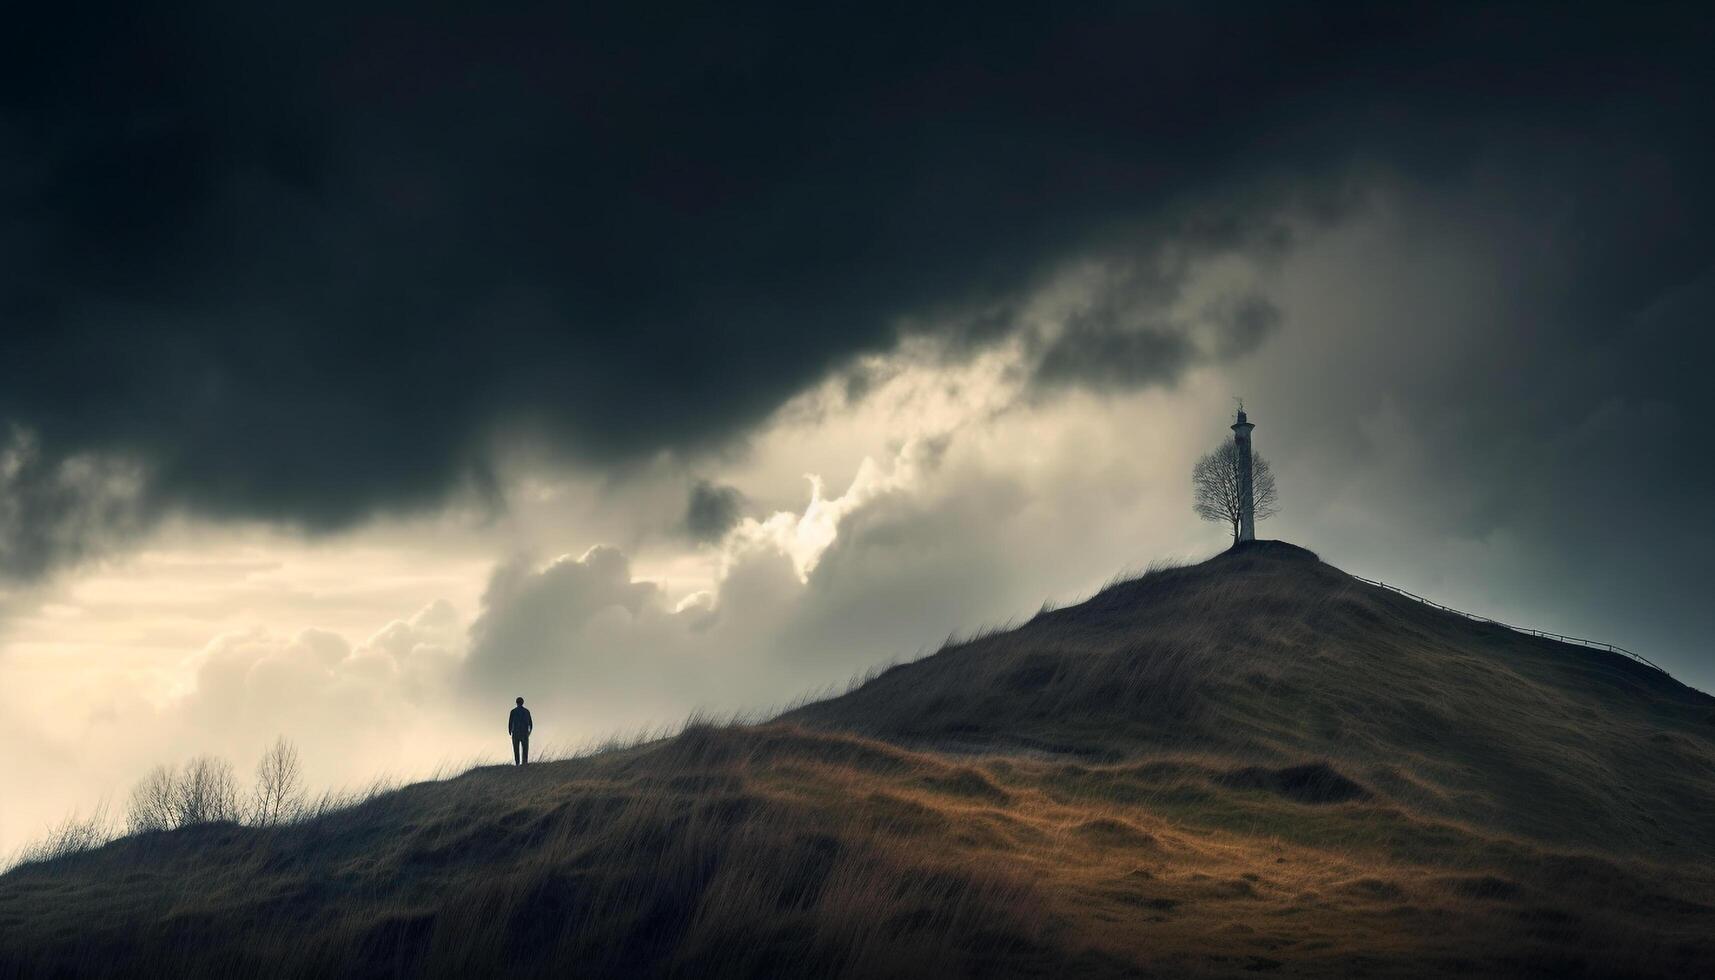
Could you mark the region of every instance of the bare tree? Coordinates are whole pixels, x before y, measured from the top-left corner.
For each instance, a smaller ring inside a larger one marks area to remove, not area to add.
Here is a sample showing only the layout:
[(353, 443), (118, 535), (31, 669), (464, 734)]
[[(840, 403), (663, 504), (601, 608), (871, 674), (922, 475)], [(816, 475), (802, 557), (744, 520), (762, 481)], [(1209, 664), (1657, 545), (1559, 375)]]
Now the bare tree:
[(238, 786), (231, 764), (210, 755), (191, 759), (178, 773), (168, 766), (158, 766), (133, 788), (127, 808), (127, 827), (131, 833), (153, 830), (167, 830), (202, 823), (238, 820), (241, 816)]
[[(1193, 469), (1194, 511), (1203, 519), (1217, 523), (1228, 523), (1235, 543), (1239, 540), (1241, 501), (1239, 471), (1240, 455), (1235, 441), (1227, 441), (1200, 459)], [(1275, 515), (1278, 509), (1275, 485), (1268, 463), (1260, 454), (1252, 451), (1252, 509), (1254, 522)]]
[(177, 781), (177, 792), (175, 796), (177, 807), (177, 826), (224, 821), (236, 821), (241, 817), (238, 784), (231, 764), (225, 760), (210, 756), (200, 756), (187, 762)]
[(266, 827), (289, 822), (297, 818), (304, 807), (304, 792), (299, 755), (294, 745), (282, 735), (265, 753), (258, 764), (251, 816), (254, 825)]
[(177, 826), (178, 800), (177, 775), (172, 767), (163, 765), (156, 767), (134, 786), (127, 806), (126, 819), (128, 832), (133, 834), (147, 831), (172, 829)]

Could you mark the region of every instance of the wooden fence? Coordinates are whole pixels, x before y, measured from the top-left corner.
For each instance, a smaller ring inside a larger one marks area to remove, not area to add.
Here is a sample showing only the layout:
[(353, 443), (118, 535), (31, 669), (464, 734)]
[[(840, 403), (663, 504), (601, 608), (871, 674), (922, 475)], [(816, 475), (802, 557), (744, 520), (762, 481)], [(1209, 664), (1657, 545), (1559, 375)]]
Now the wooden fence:
[(1471, 620), (1497, 626), (1524, 634), (1621, 654), (1665, 674), (1665, 670), (1644, 657), (1624, 648), (1608, 643), (1525, 627), (1520, 627), (1455, 609), (1389, 584), (1357, 576), (1352, 576), (1360, 581), (1391, 591), (1437, 609), (1464, 617)]

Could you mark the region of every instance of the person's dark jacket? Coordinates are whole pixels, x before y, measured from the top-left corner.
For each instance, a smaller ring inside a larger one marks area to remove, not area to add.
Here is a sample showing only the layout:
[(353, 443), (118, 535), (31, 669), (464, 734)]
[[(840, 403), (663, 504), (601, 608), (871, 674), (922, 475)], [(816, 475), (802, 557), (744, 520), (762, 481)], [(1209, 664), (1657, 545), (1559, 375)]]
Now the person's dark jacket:
[(516, 706), (510, 713), (508, 726), (509, 734), (516, 736), (525, 736), (529, 735), (533, 727), (531, 715), (528, 709), (522, 706)]

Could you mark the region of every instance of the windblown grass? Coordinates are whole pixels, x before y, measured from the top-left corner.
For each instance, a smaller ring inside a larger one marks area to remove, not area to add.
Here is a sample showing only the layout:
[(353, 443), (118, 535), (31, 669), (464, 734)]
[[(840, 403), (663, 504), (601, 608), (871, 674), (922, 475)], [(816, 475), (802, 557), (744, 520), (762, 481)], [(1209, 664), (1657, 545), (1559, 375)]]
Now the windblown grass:
[(1705, 820), (1715, 809), (1715, 701), (1630, 663), (1444, 616), (1358, 583), (1289, 546), (1255, 546), (1195, 567), (1157, 569), (1013, 630), (963, 642), (765, 724), (695, 719), (678, 732), (643, 732), (523, 769), (484, 766), (441, 780), (325, 798), (306, 819), (283, 827), (198, 826), (101, 843), (74, 820), (34, 860), (0, 877), (0, 976), (672, 976), (1249, 975), (1696, 976), (1715, 966), (1715, 859)]
[(1274, 964), (1309, 973), (1419, 974), (1432, 967), (1505, 974), (1519, 966), (1669, 974), (1711, 961), (1706, 874), (1552, 849), (1422, 817), (1384, 800), (1304, 796), (1271, 779), (1238, 780), (1214, 758), (1111, 765), (913, 751), (870, 739), (780, 723), (751, 727), (692, 726), (670, 740), (528, 768), (491, 767), (390, 791), (288, 828), (211, 825), (137, 837), (11, 872), (0, 886), (0, 966), (16, 975), (276, 976), (558, 974), (570, 963), (589, 975), (1124, 975), (1141, 965), (1182, 974), (1225, 973)]

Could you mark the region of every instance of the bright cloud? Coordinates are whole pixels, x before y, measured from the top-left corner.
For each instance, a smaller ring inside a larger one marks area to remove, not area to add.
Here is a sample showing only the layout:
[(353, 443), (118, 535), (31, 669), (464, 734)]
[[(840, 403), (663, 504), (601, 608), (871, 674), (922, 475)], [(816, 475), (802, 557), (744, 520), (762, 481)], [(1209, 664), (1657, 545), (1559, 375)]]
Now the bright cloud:
[[(212, 750), (245, 769), (277, 734), (296, 739), (319, 786), (425, 772), (444, 761), (506, 754), (502, 719), (514, 695), (530, 700), (542, 742), (571, 746), (621, 730), (674, 722), (694, 709), (757, 711), (939, 645), (949, 634), (1004, 622), (1092, 591), (1117, 571), (1221, 548), (1225, 532), (1191, 517), (1188, 478), (1191, 461), (1223, 438), (1234, 395), (1245, 395), (1281, 485), (1284, 510), (1262, 533), (1305, 543), (1354, 571), (1426, 590), (1479, 612), (1571, 631), (1601, 632), (1560, 613), (1558, 567), (1544, 569), (1492, 491), (1519, 460), (1536, 459), (1569, 486), (1583, 446), (1652, 448), (1637, 432), (1672, 433), (1672, 420), (1647, 404), (1611, 399), (1554, 440), (1496, 439), (1452, 473), (1450, 444), (1480, 441), (1471, 416), (1413, 411), (1428, 396), (1391, 379), (1428, 376), (1437, 391), (1489, 370), (1488, 359), (1442, 349), (1450, 329), (1476, 335), (1521, 309), (1497, 304), (1484, 250), (1425, 214), (1383, 200), (1367, 217), (1330, 231), (1294, 227), (1298, 245), (1287, 258), (1172, 257), (1074, 263), (1005, 315), (1003, 326), (904, 331), (895, 349), (855, 359), (791, 400), (743, 442), (696, 458), (664, 456), (618, 472), (568, 470), (521, 442), (503, 453), (496, 512), (474, 506), (316, 539), (248, 526), (179, 521), (155, 530), (138, 551), (0, 596), (0, 739), (0, 850), (12, 848), (70, 810), (122, 795), (149, 766)], [(1048, 357), (1109, 382), (1064, 388), (1043, 382)], [(13, 498), (29, 464), (15, 442), (0, 471)], [(1165, 368), (1140, 362), (1153, 354), (1182, 359), (1170, 382), (1136, 384)], [(1627, 604), (1667, 603), (1681, 585), (1659, 583)], [(1615, 635), (1654, 655), (1649, 639)], [(1249, 343), (1255, 355), (1223, 360)]]

